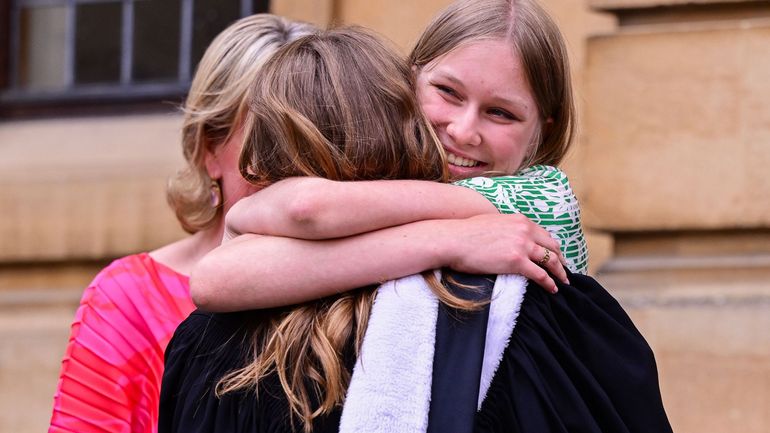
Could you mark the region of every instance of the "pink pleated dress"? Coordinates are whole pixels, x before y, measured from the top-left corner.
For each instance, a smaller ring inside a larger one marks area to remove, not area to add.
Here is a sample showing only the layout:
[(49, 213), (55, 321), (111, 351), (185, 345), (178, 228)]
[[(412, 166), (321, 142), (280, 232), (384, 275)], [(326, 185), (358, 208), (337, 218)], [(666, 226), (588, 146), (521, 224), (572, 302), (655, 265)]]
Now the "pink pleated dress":
[(71, 334), (62, 363), (60, 376), (55, 396), (49, 433), (72, 432), (148, 433), (157, 431), (159, 395), (164, 363), (164, 351), (178, 324), (195, 309), (189, 294), (189, 279), (152, 259), (147, 253), (120, 258), (101, 271), (84, 293), (71, 328)]

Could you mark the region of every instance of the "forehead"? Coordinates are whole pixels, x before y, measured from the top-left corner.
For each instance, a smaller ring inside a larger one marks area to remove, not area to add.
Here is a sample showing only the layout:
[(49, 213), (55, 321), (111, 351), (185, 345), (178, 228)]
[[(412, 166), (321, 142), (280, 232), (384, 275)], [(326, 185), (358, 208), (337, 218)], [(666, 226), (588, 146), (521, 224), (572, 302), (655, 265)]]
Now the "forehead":
[(463, 44), (426, 65), (421, 72), (429, 75), (433, 78), (442, 79), (452, 82), (468, 92), (476, 93), (480, 96), (506, 99), (530, 107), (534, 105), (534, 99), (519, 56), (509, 41), (493, 39), (476, 41)]

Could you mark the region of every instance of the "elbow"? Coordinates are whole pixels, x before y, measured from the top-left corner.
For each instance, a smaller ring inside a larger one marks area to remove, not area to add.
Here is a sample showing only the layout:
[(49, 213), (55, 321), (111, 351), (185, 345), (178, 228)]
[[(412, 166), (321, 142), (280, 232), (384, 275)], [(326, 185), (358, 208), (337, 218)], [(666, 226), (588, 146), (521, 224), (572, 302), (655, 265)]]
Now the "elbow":
[(235, 237), (244, 233), (249, 227), (244, 224), (245, 219), (244, 214), (247, 215), (248, 207), (246, 204), (247, 199), (241, 199), (232, 205), (228, 211), (224, 215), (224, 225), (223, 242), (230, 240)]
[(323, 185), (331, 181), (324, 179), (314, 178), (311, 180), (306, 180), (305, 188), (296, 192), (288, 202), (286, 212), (286, 216), (294, 225), (305, 227), (315, 227), (322, 221), (326, 203), (322, 197)]
[(190, 294), (192, 301), (197, 308), (206, 311), (212, 311), (211, 304), (211, 297), (209, 292), (203, 288), (198, 276), (196, 272), (193, 272), (190, 276)]
[(218, 300), (217, 293), (222, 293), (216, 286), (216, 282), (211, 277), (214, 270), (208, 270), (209, 267), (204, 257), (193, 270), (190, 275), (190, 295), (192, 300), (196, 307), (202, 310), (210, 312), (219, 312), (223, 311), (217, 300)]

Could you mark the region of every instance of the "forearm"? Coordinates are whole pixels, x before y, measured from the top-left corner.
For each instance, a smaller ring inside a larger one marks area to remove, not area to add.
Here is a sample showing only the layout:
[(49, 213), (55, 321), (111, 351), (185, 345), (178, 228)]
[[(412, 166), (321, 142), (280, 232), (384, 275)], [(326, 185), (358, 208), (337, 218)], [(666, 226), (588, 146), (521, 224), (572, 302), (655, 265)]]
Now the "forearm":
[(453, 253), (461, 249), (453, 235), (457, 226), (454, 220), (431, 220), (385, 229), (356, 236), (324, 241), (312, 241), (273, 236), (243, 235), (214, 250), (197, 265), (191, 276), (191, 293), (195, 304), (207, 311), (233, 311), (290, 305), (335, 294), (344, 291), (448, 265), (454, 260)]
[(494, 206), (474, 191), (453, 185), (426, 181), (404, 180), (353, 182), (338, 182), (315, 178), (294, 178), (279, 182), (242, 200), (231, 209), (226, 218), (227, 230), (234, 234), (253, 233), (307, 239), (326, 239), (344, 237), (423, 220), (438, 219), (459, 219), (497, 211)]

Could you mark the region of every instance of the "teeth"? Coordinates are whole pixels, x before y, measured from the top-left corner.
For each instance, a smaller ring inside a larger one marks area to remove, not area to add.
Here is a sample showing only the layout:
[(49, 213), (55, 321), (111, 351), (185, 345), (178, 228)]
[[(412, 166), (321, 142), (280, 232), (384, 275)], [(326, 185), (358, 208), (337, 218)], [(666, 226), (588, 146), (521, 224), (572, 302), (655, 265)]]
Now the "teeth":
[(450, 164), (458, 166), (469, 167), (474, 167), (479, 165), (479, 161), (477, 161), (466, 158), (448, 152), (448, 157), (447, 159)]

